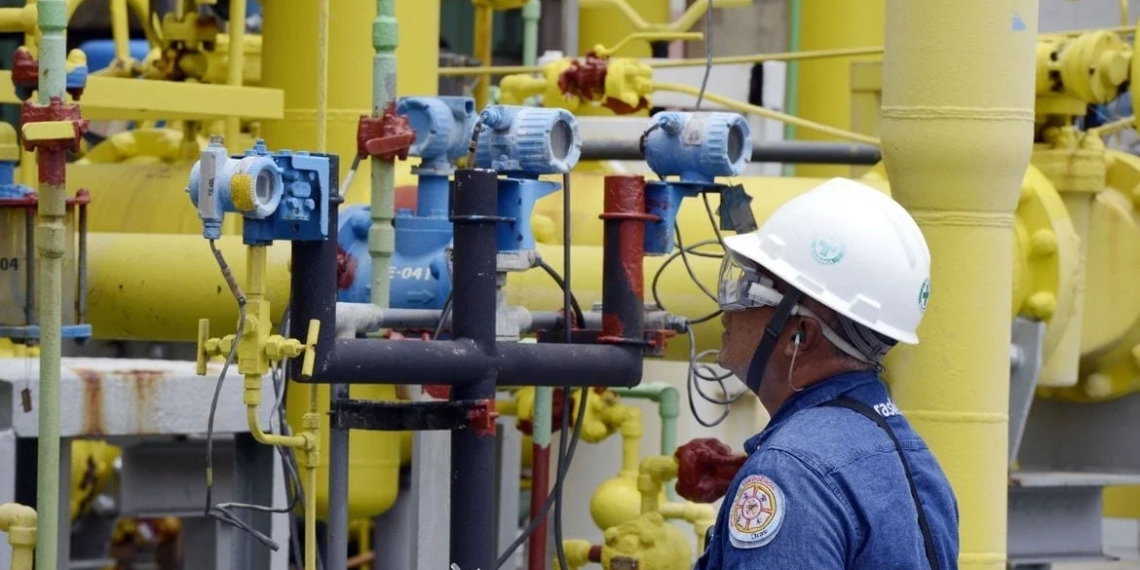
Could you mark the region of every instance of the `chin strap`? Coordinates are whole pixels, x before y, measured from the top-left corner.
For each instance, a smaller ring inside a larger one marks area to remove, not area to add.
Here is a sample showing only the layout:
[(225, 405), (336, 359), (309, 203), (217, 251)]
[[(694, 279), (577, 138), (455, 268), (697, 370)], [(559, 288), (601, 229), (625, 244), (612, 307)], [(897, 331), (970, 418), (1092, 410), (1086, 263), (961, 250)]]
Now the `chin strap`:
[(803, 294), (798, 289), (792, 288), (782, 299), (775, 309), (765, 329), (764, 334), (758, 347), (751, 360), (747, 373), (746, 386), (758, 396), (760, 392), (760, 385), (767, 367), (768, 361), (779, 337), (786, 325), (789, 317), (793, 315)]

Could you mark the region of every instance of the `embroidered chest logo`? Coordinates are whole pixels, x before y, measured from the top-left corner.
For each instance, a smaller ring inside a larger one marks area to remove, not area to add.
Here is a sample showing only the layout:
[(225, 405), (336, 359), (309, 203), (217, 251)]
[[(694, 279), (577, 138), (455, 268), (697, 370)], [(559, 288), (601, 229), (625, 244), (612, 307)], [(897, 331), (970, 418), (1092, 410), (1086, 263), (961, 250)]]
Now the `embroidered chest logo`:
[(739, 486), (732, 506), (729, 531), (732, 544), (738, 548), (753, 548), (765, 545), (771, 541), (781, 526), (786, 509), (784, 498), (781, 490), (772, 480), (764, 476), (754, 475), (744, 479)]

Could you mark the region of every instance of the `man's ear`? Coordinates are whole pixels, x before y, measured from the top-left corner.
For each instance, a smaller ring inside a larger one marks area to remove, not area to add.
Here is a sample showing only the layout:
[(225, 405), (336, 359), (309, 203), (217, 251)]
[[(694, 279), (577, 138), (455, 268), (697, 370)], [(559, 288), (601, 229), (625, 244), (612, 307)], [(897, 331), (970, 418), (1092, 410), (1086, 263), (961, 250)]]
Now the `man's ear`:
[(801, 356), (827, 341), (822, 334), (822, 330), (818, 322), (813, 319), (798, 317), (789, 322), (790, 333), (788, 337), (789, 342), (785, 343), (784, 348), (785, 357), (790, 358), (797, 353)]

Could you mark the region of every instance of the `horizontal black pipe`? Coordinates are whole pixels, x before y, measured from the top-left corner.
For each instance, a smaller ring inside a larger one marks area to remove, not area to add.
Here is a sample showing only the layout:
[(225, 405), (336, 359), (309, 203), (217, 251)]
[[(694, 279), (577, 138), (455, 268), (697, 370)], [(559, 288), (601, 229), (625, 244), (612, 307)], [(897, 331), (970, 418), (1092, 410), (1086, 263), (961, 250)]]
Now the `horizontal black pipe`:
[[(796, 141), (758, 143), (753, 145), (752, 162), (762, 163), (809, 164), (874, 165), (881, 161), (881, 152), (879, 148), (870, 145), (850, 143), (827, 143)], [(643, 160), (637, 140), (587, 139), (582, 142), (580, 160)]]
[(497, 383), (502, 386), (519, 386), (624, 387), (636, 386), (641, 380), (642, 370), (642, 348), (638, 346), (571, 344), (533, 344), (499, 343), (500, 369)]
[(491, 357), (479, 350), (473, 341), (466, 339), (443, 341), (390, 341), (370, 339), (337, 339), (333, 359), (315, 376), (321, 383), (439, 385), (464, 385), (480, 381), (495, 367), (499, 368), (497, 384), (505, 386), (529, 385), (540, 386), (599, 386), (624, 387), (636, 385), (641, 377), (641, 346), (574, 344), (538, 344), (498, 343), (498, 356)]
[(334, 355), (316, 375), (318, 382), (325, 383), (375, 384), (438, 384), (455, 385), (472, 383), (482, 379), (496, 364), (495, 358), (487, 355), (470, 339), (439, 341), (356, 339), (337, 339)]

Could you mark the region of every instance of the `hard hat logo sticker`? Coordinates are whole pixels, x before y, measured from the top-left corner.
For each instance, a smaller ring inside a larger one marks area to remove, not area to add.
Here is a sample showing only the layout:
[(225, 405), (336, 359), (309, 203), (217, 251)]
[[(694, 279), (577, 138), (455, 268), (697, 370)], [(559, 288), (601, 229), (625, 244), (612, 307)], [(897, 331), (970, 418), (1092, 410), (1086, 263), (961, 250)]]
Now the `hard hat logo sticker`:
[(924, 311), (926, 308), (928, 303), (930, 292), (930, 284), (929, 279), (925, 279), (920, 288), (918, 299), (920, 310)]
[(842, 241), (830, 236), (822, 235), (814, 239), (811, 244), (811, 250), (812, 256), (816, 262), (822, 265), (830, 265), (838, 263), (843, 257), (845, 253), (845, 246)]

